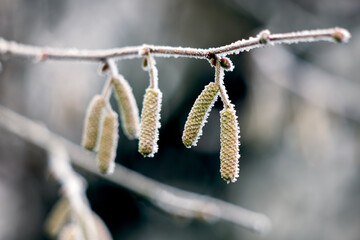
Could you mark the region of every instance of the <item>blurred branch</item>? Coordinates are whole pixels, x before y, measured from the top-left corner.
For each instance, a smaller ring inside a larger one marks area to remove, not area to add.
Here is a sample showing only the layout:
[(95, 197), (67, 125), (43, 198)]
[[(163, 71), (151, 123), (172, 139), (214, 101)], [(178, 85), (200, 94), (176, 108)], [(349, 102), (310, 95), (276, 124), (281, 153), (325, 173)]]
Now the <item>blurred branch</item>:
[(350, 34), (346, 29), (340, 28), (332, 28), (330, 29), (308, 30), (304, 31), (276, 34), (272, 34), (267, 30), (260, 32), (257, 36), (237, 41), (228, 45), (215, 48), (203, 49), (176, 47), (146, 45), (120, 48), (101, 50), (58, 49), (60, 48), (38, 47), (18, 43), (0, 38), (0, 55), (16, 56), (23, 57), (30, 57), (42, 60), (50, 59), (65, 60), (104, 61), (110, 58), (122, 59), (129, 58), (143, 58), (145, 54), (150, 53), (154, 56), (171, 57), (189, 57), (207, 59), (213, 58), (217, 55), (239, 54), (241, 52), (268, 45), (283, 44), (283, 43), (290, 44), (302, 42), (331, 41), (329, 42), (346, 42), (350, 39)]
[(201, 220), (211, 222), (218, 219), (230, 222), (256, 232), (264, 232), (270, 229), (270, 221), (265, 215), (248, 210), (227, 202), (202, 195), (178, 189), (158, 182), (117, 164), (113, 175), (101, 175), (98, 171), (95, 162), (95, 156), (90, 152), (85, 150), (81, 147), (49, 131), (46, 127), (32, 121), (0, 105), (0, 126), (10, 132), (48, 151), (49, 143), (58, 143), (64, 146), (72, 159), (74, 165), (89, 172), (127, 189), (150, 201), (154, 205), (170, 214), (182, 217)]
[[(101, 239), (98, 235), (94, 219), (85, 194), (85, 189), (84, 182), (80, 175), (75, 172), (71, 166), (69, 157), (66, 149), (61, 142), (59, 142), (56, 138), (52, 137), (50, 132), (43, 131), (44, 136), (39, 138), (48, 138), (46, 149), (48, 151), (49, 157), (49, 169), (53, 175), (61, 185), (61, 192), (70, 203), (71, 209), (75, 216), (77, 226), (80, 226), (82, 236), (86, 239)], [(35, 133), (39, 135), (43, 133)]]

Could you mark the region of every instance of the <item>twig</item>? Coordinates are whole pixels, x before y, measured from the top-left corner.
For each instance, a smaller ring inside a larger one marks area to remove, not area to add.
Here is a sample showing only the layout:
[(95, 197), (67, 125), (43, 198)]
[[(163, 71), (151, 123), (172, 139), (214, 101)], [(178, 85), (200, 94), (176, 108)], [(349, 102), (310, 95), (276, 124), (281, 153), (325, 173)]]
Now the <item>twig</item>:
[(124, 187), (148, 200), (154, 205), (168, 213), (174, 215), (193, 219), (197, 219), (211, 222), (218, 219), (228, 221), (253, 231), (262, 233), (270, 229), (270, 221), (265, 215), (248, 210), (227, 202), (202, 195), (178, 189), (158, 182), (117, 164), (114, 174), (107, 176), (101, 175), (98, 171), (95, 162), (95, 156), (77, 145), (51, 132), (45, 127), (17, 114), (10, 110), (0, 105), (0, 126), (10, 132), (46, 150), (49, 146), (49, 142), (59, 142), (65, 147), (75, 165), (80, 168), (106, 179), (115, 184)]
[(230, 101), (227, 93), (223, 83), (224, 74), (224, 70), (220, 65), (220, 63), (219, 59), (216, 59), (215, 70), (215, 83), (219, 86), (219, 90), (221, 98), (225, 107), (228, 108), (231, 106)]
[(85, 238), (94, 240), (99, 239), (96, 229), (95, 221), (86, 198), (85, 192), (85, 188), (83, 179), (74, 171), (71, 165), (67, 151), (63, 144), (54, 138), (52, 138), (48, 143), (48, 147), (44, 149), (48, 151), (49, 157), (49, 168), (53, 175), (61, 185), (61, 191), (62, 193), (70, 203), (72, 210)]
[(145, 49), (154, 56), (161, 57), (186, 57), (208, 59), (215, 55), (219, 55), (224, 56), (232, 54), (237, 54), (244, 51), (248, 51), (255, 48), (259, 48), (268, 45), (282, 44), (283, 43), (290, 44), (302, 42), (331, 41), (329, 42), (346, 42), (350, 39), (350, 34), (346, 29), (340, 28), (326, 29), (303, 31), (288, 33), (276, 34), (272, 34), (267, 30), (263, 31), (255, 37), (251, 37), (247, 39), (240, 40), (230, 44), (217, 48), (203, 49), (175, 47), (147, 45), (101, 50), (92, 50), (66, 49), (43, 47), (37, 47), (18, 43), (0, 38), (0, 55), (5, 55), (35, 58), (41, 60), (51, 59), (64, 60), (103, 61), (110, 58), (120, 59), (133, 58), (142, 58)]

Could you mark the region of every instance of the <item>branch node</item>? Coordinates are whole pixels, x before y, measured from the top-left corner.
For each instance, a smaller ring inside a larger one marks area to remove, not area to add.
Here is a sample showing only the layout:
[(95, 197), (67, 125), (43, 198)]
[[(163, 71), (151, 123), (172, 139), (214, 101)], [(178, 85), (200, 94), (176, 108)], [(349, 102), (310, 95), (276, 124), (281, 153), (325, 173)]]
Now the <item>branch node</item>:
[(271, 34), (269, 30), (267, 29), (262, 31), (258, 34), (257, 38), (258, 36), (259, 40), (259, 43), (265, 45), (269, 43), (270, 41), (270, 36)]

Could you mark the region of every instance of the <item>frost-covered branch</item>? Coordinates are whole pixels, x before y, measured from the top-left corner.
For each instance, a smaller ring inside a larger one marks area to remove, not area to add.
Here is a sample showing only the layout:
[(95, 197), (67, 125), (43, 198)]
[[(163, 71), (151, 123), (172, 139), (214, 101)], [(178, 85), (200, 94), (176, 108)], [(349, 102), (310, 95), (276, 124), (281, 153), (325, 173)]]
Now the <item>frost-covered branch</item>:
[[(251, 211), (230, 203), (221, 200), (175, 188), (158, 182), (117, 164), (113, 175), (103, 175), (99, 173), (95, 162), (95, 158), (94, 154), (71, 142), (51, 132), (45, 127), (17, 114), (10, 110), (0, 106), (0, 127), (1, 127), (38, 146), (47, 150), (59, 153), (58, 149), (55, 151), (51, 150), (49, 142), (60, 144), (65, 148), (72, 160), (74, 165), (109, 181), (115, 184), (123, 187), (141, 196), (151, 202), (152, 204), (166, 212), (173, 215), (210, 222), (217, 220), (224, 220), (235, 224), (256, 232), (264, 232), (270, 229), (270, 220), (265, 215)], [(56, 154), (52, 156), (59, 156), (62, 154)]]
[(150, 53), (154, 56), (159, 57), (190, 57), (195, 58), (210, 59), (215, 55), (227, 56), (225, 55), (235, 54), (268, 45), (283, 44), (283, 43), (290, 44), (302, 42), (331, 41), (329, 42), (346, 42), (350, 39), (350, 34), (346, 29), (340, 28), (329, 28), (331, 29), (309, 30), (296, 32), (276, 34), (272, 34), (267, 30), (260, 32), (257, 36), (237, 41), (228, 45), (215, 48), (204, 49), (148, 45), (100, 50), (81, 50), (73, 48), (67, 49), (44, 47), (37, 47), (18, 43), (0, 38), (0, 55), (5, 55), (14, 56), (35, 58), (39, 60), (53, 59), (60, 60), (73, 60), (96, 61), (103, 61), (110, 58), (120, 59), (133, 58), (143, 58), (145, 53)]

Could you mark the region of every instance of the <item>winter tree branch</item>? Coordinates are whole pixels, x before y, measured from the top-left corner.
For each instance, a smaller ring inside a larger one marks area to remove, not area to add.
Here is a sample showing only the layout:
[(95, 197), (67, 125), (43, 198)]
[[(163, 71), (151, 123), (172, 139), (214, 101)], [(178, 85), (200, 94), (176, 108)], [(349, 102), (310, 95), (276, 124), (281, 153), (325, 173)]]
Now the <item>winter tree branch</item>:
[(257, 36), (237, 41), (228, 45), (215, 48), (204, 49), (190, 48), (147, 45), (100, 50), (81, 50), (73, 48), (67, 49), (44, 47), (37, 47), (18, 43), (0, 38), (0, 55), (14, 56), (35, 58), (39, 60), (53, 59), (58, 60), (72, 60), (95, 61), (104, 61), (110, 58), (119, 59), (140, 58), (149, 53), (156, 57), (186, 57), (206, 59), (210, 59), (217, 55), (222, 56), (233, 54), (237, 54), (241, 52), (270, 45), (281, 44), (285, 43), (290, 44), (304, 42), (329, 41), (332, 42), (346, 42), (350, 39), (350, 34), (346, 29), (340, 28), (331, 28), (329, 29), (310, 30), (288, 33), (272, 34), (267, 30), (261, 31)]

